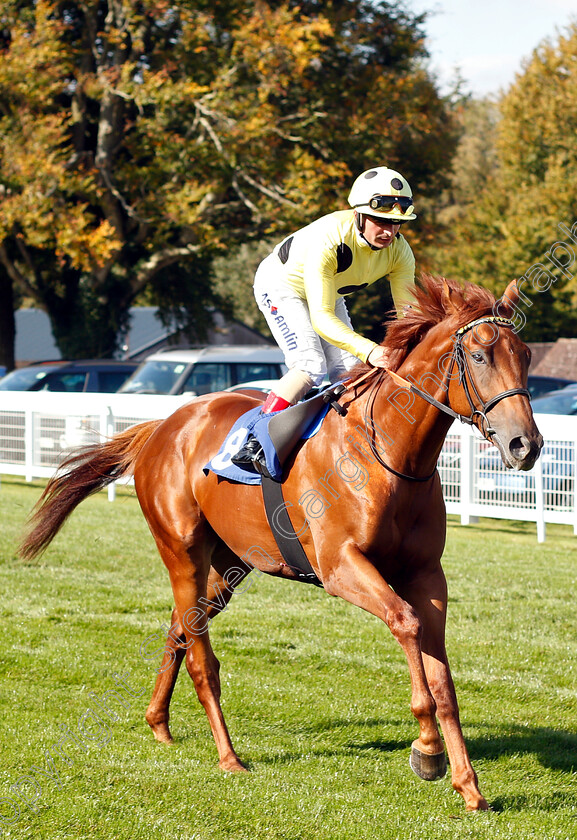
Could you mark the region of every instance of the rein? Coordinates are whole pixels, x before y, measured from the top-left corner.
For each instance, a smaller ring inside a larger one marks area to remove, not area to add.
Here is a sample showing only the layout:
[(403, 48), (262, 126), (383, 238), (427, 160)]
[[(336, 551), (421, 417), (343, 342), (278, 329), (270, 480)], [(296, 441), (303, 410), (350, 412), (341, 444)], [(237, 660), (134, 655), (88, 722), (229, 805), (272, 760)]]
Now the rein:
[[(484, 402), (478, 391), (471, 374), (466, 349), (463, 344), (463, 336), (471, 330), (484, 323), (491, 323), (508, 328), (513, 328), (514, 324), (511, 320), (498, 316), (485, 316), (471, 322), (457, 330), (454, 336), (454, 347), (446, 378), (451, 379), (453, 368), (457, 366), (459, 382), (463, 389), (472, 413), (467, 417), (456, 412), (449, 406), (442, 403), (412, 383), (387, 368), (386, 373), (400, 386), (420, 397), (439, 410), (462, 423), (477, 427), (485, 439), (491, 442), (496, 432), (490, 425), (487, 416), (488, 412), (503, 399), (516, 395), (530, 397), (529, 391), (524, 388), (507, 389)], [(372, 438), (367, 435), (372, 453), (382, 466), (397, 477), (416, 482), (427, 482), (436, 474), (436, 467), (430, 475), (423, 477), (408, 475), (395, 470), (382, 459)], [(374, 383), (368, 398), (364, 418), (365, 431), (367, 431), (367, 419), (373, 407), (377, 391), (382, 381), (382, 375)], [(346, 386), (346, 390), (358, 384), (379, 369), (375, 368)], [(480, 404), (480, 408), (475, 405), (473, 395)], [(480, 425), (475, 424), (476, 417), (480, 418)]]

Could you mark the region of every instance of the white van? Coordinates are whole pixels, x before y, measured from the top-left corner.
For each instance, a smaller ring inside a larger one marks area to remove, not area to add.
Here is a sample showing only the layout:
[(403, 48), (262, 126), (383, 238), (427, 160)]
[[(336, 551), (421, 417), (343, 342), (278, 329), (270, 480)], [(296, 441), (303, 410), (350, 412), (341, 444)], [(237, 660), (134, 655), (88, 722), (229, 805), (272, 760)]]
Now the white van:
[(281, 350), (277, 347), (261, 345), (227, 346), (223, 345), (194, 350), (170, 349), (154, 353), (147, 357), (119, 389), (119, 393), (146, 394), (185, 394), (195, 396), (226, 389), (239, 384), (259, 380), (278, 380), (286, 371)]

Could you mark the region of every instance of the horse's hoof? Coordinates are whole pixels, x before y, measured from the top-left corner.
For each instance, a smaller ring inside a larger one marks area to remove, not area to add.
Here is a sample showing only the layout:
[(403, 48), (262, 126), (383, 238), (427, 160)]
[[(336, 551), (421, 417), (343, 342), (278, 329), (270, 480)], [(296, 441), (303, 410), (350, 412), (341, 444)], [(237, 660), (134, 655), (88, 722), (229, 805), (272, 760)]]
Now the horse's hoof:
[(445, 776), (447, 769), (447, 762), (445, 752), (434, 754), (427, 754), (412, 746), (409, 763), (412, 770), (422, 779), (428, 781), (432, 781), (440, 779)]
[(219, 768), (226, 772), (249, 772), (248, 768), (244, 766), (238, 757), (234, 756), (221, 760), (219, 763)]
[(154, 724), (149, 722), (149, 726), (151, 727), (155, 740), (160, 743), (169, 744), (173, 744), (173, 739), (170, 732), (168, 725), (166, 723)]

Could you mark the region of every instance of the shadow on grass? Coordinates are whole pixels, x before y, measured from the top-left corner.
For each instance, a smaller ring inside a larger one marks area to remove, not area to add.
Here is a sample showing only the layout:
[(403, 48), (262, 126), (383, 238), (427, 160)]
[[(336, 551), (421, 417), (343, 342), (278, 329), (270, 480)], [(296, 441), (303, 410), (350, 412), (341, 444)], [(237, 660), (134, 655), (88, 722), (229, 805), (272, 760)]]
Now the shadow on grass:
[(564, 811), (570, 808), (577, 809), (577, 795), (569, 794), (565, 792), (553, 792), (545, 796), (541, 795), (537, 796), (533, 795), (521, 794), (509, 796), (502, 796), (494, 798), (490, 803), (491, 809), (496, 812), (507, 812), (516, 811), (520, 812), (535, 811), (539, 811), (545, 813), (550, 813), (558, 811)]
[(309, 759), (311, 755), (324, 758), (350, 756), (363, 751), (377, 751), (385, 753), (394, 753), (398, 751), (405, 751), (409, 749), (412, 741), (375, 740), (370, 742), (363, 743), (347, 742), (337, 747), (329, 748), (318, 745), (311, 745), (299, 751), (268, 753), (258, 758), (258, 763), (265, 764), (288, 764)]
[(360, 752), (374, 750), (390, 754), (410, 748), (411, 740), (373, 737), (366, 741), (363, 736), (368, 735), (367, 730), (374, 728), (381, 730), (390, 729), (392, 721), (378, 718), (360, 720), (356, 719), (331, 718), (312, 724), (304, 723), (294, 726), (294, 736), (305, 736), (302, 748), (285, 751), (271, 747), (270, 752), (264, 752), (257, 761), (264, 765), (288, 764), (310, 758), (311, 755), (317, 757), (328, 757), (353, 755)]
[[(480, 760), (497, 761), (505, 756), (534, 755), (543, 767), (567, 773), (574, 773), (577, 763), (577, 734), (543, 727), (525, 727), (513, 725), (504, 731), (487, 724), (480, 724), (479, 728), (487, 733), (477, 737), (466, 737), (466, 742), (473, 764)], [(362, 737), (369, 734), (366, 730), (373, 727), (385, 729), (402, 723), (380, 719), (368, 719), (360, 721), (340, 719), (328, 719), (311, 727), (306, 725), (297, 728), (300, 733), (307, 732), (314, 736), (324, 733), (341, 732), (344, 736), (339, 746), (312, 742), (307, 750), (294, 750), (264, 756), (259, 760), (265, 763), (288, 763), (302, 759), (305, 752), (319, 756), (343, 755), (372, 750), (388, 753), (409, 750), (413, 738), (396, 738)], [(524, 797), (519, 795), (517, 804), (497, 801), (494, 805), (496, 810), (521, 807)], [(560, 797), (559, 807), (561, 800), (567, 806), (567, 797)]]
[(577, 734), (543, 727), (523, 727), (515, 725), (508, 727), (506, 731), (499, 731), (487, 724), (478, 727), (487, 731), (487, 737), (466, 738), (472, 760), (479, 759), (495, 760), (505, 755), (530, 754), (535, 755), (542, 765), (554, 770), (573, 772), (577, 764)]
[[(262, 751), (261, 755), (242, 756), (249, 770), (259, 764), (272, 765), (297, 763), (313, 755), (317, 757), (345, 756), (371, 751), (386, 753), (408, 752), (417, 731), (405, 738), (407, 721), (378, 718), (355, 719), (351, 718), (326, 718), (313, 724), (297, 723), (291, 728), (295, 736), (309, 736), (311, 740), (300, 749), (283, 750), (271, 744), (270, 749)], [(530, 755), (535, 757), (543, 767), (569, 774), (574, 773), (577, 765), (577, 733), (541, 727), (511, 725), (505, 730), (490, 724), (477, 723), (476, 727), (481, 735), (464, 737), (473, 765), (479, 761), (498, 761), (504, 757)], [(491, 804), (494, 810), (523, 810), (535, 804), (529, 792), (508, 797), (497, 798)], [(573, 796), (553, 792), (538, 806), (544, 810), (553, 810), (570, 805), (577, 808), (577, 793)], [(185, 745), (196, 740), (197, 734), (175, 736), (175, 744)], [(399, 737), (379, 737), (378, 731), (391, 731), (392, 727), (404, 733)]]
[[(486, 736), (466, 739), (473, 766), (479, 760), (497, 761), (504, 756), (534, 756), (542, 766), (551, 770), (572, 774), (577, 764), (577, 734), (543, 727), (524, 727), (513, 725), (504, 731), (487, 724), (479, 727), (487, 732)], [(541, 791), (538, 795), (528, 790), (513, 795), (497, 797), (490, 802), (491, 808), (496, 812), (537, 810), (545, 812), (551, 812), (570, 808), (577, 809), (577, 793), (571, 794), (566, 791), (554, 791), (544, 796)]]

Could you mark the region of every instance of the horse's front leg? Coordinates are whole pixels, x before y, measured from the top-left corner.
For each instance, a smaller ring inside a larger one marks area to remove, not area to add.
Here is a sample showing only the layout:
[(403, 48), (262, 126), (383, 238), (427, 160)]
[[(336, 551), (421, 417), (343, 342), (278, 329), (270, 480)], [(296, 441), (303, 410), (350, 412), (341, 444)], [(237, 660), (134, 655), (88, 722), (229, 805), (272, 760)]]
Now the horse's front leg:
[(445, 766), (444, 747), (436, 721), (436, 703), (429, 688), (421, 651), (421, 623), (415, 609), (401, 597), (395, 593), (370, 561), (356, 546), (346, 545), (341, 550), (338, 561), (329, 572), (322, 570), (325, 589), (329, 594), (338, 596), (362, 608), (380, 618), (385, 622), (404, 651), (409, 667), (411, 683), (411, 710), (419, 724), (420, 734), (413, 746), (421, 755), (425, 763), (430, 756), (430, 763), (436, 769), (422, 773), (424, 778), (436, 778), (444, 773), (440, 766)]
[(447, 588), (444, 573), (440, 565), (420, 575), (409, 583), (398, 587), (398, 591), (414, 608), (420, 619), (423, 629), (421, 645), (424, 666), (428, 683), (436, 703), (437, 713), (449, 755), (453, 788), (464, 798), (467, 810), (486, 810), (489, 806), (479, 790), (477, 776), (472, 766), (462, 732), (457, 699), (445, 647), (445, 629), (447, 598)]

